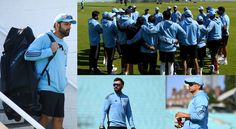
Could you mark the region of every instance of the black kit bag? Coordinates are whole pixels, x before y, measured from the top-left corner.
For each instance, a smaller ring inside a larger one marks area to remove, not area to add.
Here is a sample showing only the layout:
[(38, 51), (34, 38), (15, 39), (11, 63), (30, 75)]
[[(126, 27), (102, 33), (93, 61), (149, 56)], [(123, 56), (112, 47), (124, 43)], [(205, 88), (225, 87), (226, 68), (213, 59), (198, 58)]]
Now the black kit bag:
[[(3, 46), (4, 48), (3, 54), (1, 58), (1, 88), (3, 93), (16, 104), (31, 116), (40, 116), (40, 109), (39, 98), (37, 88), (38, 83), (40, 79), (37, 76), (35, 69), (35, 61), (27, 61), (24, 59), (24, 55), (30, 44), (34, 41), (35, 37), (30, 26), (23, 29), (20, 29), (12, 27), (9, 31)], [(15, 119), (18, 122), (22, 117), (7, 105), (3, 102), (4, 111), (7, 116), (9, 120)], [(50, 57), (48, 62), (41, 74), (42, 77), (45, 71), (48, 65), (54, 56), (55, 54)], [(49, 37), (52, 42), (56, 41), (48, 34)]]

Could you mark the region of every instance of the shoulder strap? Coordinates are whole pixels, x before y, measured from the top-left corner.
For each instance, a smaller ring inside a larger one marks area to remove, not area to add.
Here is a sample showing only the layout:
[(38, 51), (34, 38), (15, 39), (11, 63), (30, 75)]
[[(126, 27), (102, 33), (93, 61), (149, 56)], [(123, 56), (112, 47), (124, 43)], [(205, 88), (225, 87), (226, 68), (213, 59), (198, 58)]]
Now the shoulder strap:
[[(42, 77), (45, 72), (49, 64), (53, 58), (56, 54), (56, 53), (57, 52), (53, 53), (53, 55), (49, 57), (48, 62), (44, 68), (41, 74), (40, 73), (40, 77), (41, 75)], [(52, 42), (55, 42), (55, 40), (50, 34), (46, 33), (48, 36), (52, 44)]]

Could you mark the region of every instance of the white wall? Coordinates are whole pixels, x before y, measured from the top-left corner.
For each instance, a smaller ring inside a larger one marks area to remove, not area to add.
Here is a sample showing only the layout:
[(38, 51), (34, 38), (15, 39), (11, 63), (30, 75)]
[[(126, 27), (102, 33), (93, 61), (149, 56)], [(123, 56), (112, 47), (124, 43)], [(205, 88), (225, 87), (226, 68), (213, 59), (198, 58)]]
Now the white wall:
[[(53, 29), (53, 22), (55, 17), (58, 13), (65, 12), (72, 14), (75, 19), (77, 16), (77, 0), (72, 0), (69, 2), (66, 0), (51, 0), (50, 2), (47, 0), (6, 0), (4, 1), (2, 0), (0, 6), (0, 14), (1, 18), (0, 23), (0, 35), (1, 37), (0, 44), (1, 48), (5, 39), (3, 34), (2, 31), (6, 33), (8, 32), (11, 27), (17, 27), (22, 28), (28, 26), (32, 28), (35, 35), (36, 36), (37, 36), (42, 33), (44, 33), (51, 29)], [(65, 38), (65, 40), (68, 44), (69, 46), (69, 57), (68, 66), (67, 70), (69, 78), (73, 83), (76, 83), (76, 79), (77, 57), (77, 25), (72, 25), (70, 36)]]

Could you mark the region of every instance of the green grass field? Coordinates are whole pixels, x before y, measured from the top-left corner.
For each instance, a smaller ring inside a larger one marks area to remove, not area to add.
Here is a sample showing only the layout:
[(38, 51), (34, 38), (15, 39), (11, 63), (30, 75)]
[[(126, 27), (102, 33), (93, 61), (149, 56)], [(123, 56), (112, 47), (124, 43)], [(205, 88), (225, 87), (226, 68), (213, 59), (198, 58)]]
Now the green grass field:
[[(185, 2), (183, 3), (165, 3), (161, 4), (149, 3), (128, 3), (131, 5), (135, 4), (137, 6), (137, 10), (141, 14), (143, 13), (145, 8), (149, 8), (150, 9), (149, 13), (153, 14), (154, 13), (154, 9), (157, 5), (160, 9), (160, 12), (162, 12), (169, 6), (173, 7), (174, 5), (178, 5), (178, 9), (182, 14), (183, 10), (183, 7), (187, 6), (191, 10), (193, 14), (195, 20), (198, 13), (198, 7), (201, 6), (205, 7), (210, 6), (216, 8), (220, 6), (224, 6), (226, 9), (226, 13), (229, 15), (230, 19), (230, 35), (227, 48), (228, 52), (228, 65), (220, 65), (220, 74), (223, 75), (235, 75), (236, 73), (236, 28), (236, 10), (235, 5), (236, 7), (236, 2), (201, 2), (195, 3), (189, 2)], [(79, 9), (81, 8), (80, 3), (78, 3), (78, 74), (83, 75), (89, 75), (89, 63), (89, 48), (88, 27), (87, 22), (88, 20), (91, 16), (91, 12), (95, 10), (100, 11), (101, 14), (105, 11), (111, 11), (112, 8), (127, 8), (123, 5), (118, 4), (120, 3), (106, 3), (102, 2), (100, 3), (85, 3), (85, 9), (83, 10)], [(105, 73), (106, 73), (106, 67), (102, 64), (104, 52), (102, 47), (101, 46), (100, 56), (98, 64), (99, 68)], [(118, 67), (117, 73), (120, 73), (120, 58), (119, 60), (117, 53), (113, 62), (113, 64), (117, 67)], [(209, 59), (206, 59), (206, 66), (204, 69), (204, 74), (207, 74), (209, 70), (207, 67), (208, 64), (210, 64)], [(139, 74), (139, 72), (137, 66), (138, 65), (134, 65), (134, 74)], [(181, 70), (176, 73), (181, 74)], [(160, 66), (157, 66), (157, 72), (159, 68), (159, 67)], [(158, 60), (158, 65), (160, 63)], [(100, 16), (101, 19), (101, 15)]]

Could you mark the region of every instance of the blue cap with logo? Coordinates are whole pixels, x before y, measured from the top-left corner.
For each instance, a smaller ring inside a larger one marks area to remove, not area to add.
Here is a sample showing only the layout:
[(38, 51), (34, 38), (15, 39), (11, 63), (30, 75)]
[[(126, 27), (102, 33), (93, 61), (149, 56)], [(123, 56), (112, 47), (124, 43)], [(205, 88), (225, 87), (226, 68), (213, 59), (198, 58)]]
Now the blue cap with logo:
[(196, 83), (202, 86), (204, 85), (203, 80), (202, 82), (202, 77), (200, 76), (193, 76), (195, 77), (188, 78), (184, 80), (185, 84)]
[(55, 19), (54, 22), (54, 23), (59, 22), (57, 23), (62, 22), (67, 22), (72, 24), (76, 24), (76, 22), (71, 15), (70, 15), (66, 13), (60, 13), (62, 14), (58, 14)]

